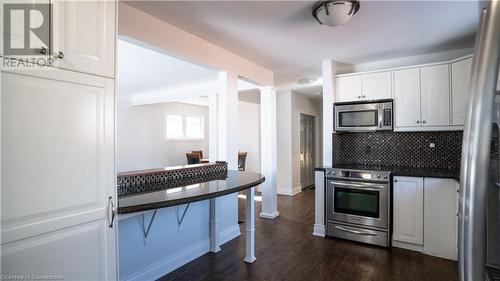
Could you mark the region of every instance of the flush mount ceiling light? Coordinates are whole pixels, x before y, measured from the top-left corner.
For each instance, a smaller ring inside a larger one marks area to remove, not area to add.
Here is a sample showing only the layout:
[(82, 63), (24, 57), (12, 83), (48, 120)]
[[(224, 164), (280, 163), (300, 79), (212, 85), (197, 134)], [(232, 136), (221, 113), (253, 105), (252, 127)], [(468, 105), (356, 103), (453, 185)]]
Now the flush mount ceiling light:
[(359, 10), (360, 4), (358, 0), (331, 0), (329, 1), (319, 1), (313, 6), (312, 15), (320, 24), (330, 26), (337, 26), (342, 25), (349, 21), (354, 14)]
[(316, 81), (318, 79), (312, 78), (302, 78), (297, 80), (297, 84), (302, 85), (307, 85), (312, 83)]

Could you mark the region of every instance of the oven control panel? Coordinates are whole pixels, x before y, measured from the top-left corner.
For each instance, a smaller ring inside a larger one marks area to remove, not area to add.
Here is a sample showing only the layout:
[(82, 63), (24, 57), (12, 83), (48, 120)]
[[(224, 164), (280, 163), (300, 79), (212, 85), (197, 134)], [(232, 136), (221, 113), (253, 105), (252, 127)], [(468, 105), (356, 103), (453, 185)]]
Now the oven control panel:
[(348, 180), (366, 180), (375, 181), (390, 182), (390, 176), (391, 172), (389, 171), (368, 170), (364, 170), (344, 169), (333, 168), (326, 170), (326, 177), (333, 178), (338, 178)]

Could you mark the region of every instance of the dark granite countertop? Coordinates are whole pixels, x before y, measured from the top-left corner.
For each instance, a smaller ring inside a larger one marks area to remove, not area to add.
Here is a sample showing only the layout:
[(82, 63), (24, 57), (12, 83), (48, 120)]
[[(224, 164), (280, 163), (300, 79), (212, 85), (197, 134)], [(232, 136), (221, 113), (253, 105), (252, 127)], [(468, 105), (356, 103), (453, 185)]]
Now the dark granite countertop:
[(324, 171), (328, 168), (337, 168), (348, 169), (363, 170), (386, 171), (391, 171), (393, 176), (425, 177), (442, 178), (449, 178), (456, 179), (458, 182), (460, 179), (460, 169), (434, 168), (427, 168), (411, 167), (391, 166), (387, 166), (381, 165), (379, 166), (369, 165), (341, 164), (328, 167), (324, 166), (316, 167), (315, 170), (320, 171)]
[(227, 179), (221, 180), (214, 180), (185, 186), (171, 187), (159, 190), (155, 190), (150, 192), (142, 192), (118, 197), (118, 213), (123, 214), (179, 205), (208, 199), (226, 195), (244, 190), (260, 184), (265, 181), (265, 177), (259, 173), (235, 171), (228, 171)]

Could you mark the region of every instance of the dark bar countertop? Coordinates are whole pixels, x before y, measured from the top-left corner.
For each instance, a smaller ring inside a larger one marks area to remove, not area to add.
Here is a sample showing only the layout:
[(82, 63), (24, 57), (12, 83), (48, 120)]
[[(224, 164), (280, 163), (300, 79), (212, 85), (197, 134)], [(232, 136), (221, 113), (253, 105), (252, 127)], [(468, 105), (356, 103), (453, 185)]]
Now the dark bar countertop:
[(390, 166), (386, 166), (382, 165), (378, 166), (368, 165), (342, 164), (329, 167), (324, 166), (316, 167), (315, 170), (322, 171), (328, 168), (334, 168), (349, 169), (362, 170), (385, 171), (391, 171), (393, 176), (423, 177), (436, 178), (449, 178), (454, 179), (458, 181), (460, 180), (460, 169), (434, 168), (426, 168), (412, 167)]
[(169, 187), (148, 192), (149, 191), (120, 196), (118, 198), (118, 213), (123, 214), (174, 206), (208, 199), (226, 195), (244, 190), (259, 185), (265, 181), (265, 177), (258, 173), (234, 171), (229, 170), (227, 174), (227, 178), (208, 181), (185, 186)]

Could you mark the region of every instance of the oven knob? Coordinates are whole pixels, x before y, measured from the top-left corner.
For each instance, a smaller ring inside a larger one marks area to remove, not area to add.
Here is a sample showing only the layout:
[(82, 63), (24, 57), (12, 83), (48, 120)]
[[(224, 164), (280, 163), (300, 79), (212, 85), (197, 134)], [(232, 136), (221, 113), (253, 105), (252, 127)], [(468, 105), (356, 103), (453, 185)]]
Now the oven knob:
[(381, 178), (381, 175), (379, 174), (378, 173), (377, 178)]
[(384, 176), (384, 179), (388, 179), (386, 178), (388, 177), (386, 173)]
[(336, 174), (335, 170), (332, 174), (332, 175), (336, 175)]

